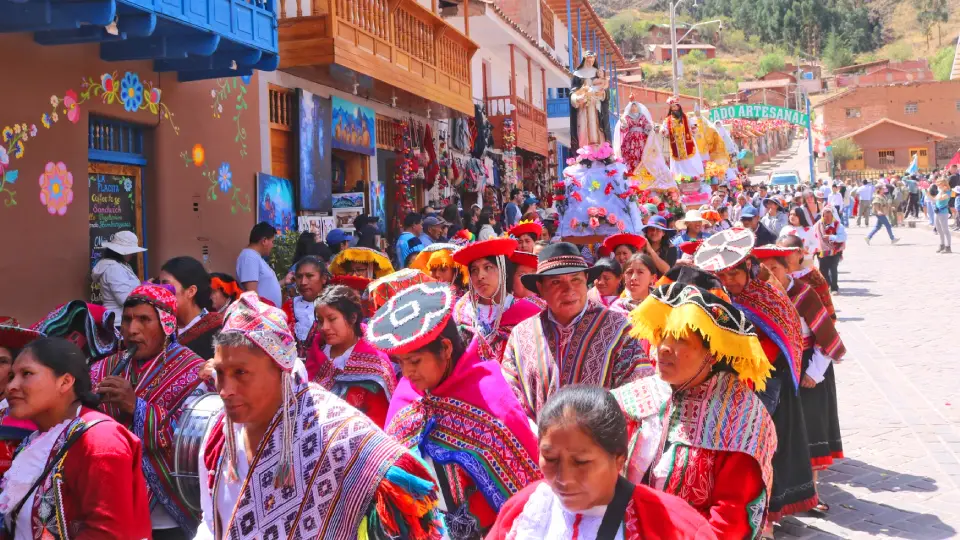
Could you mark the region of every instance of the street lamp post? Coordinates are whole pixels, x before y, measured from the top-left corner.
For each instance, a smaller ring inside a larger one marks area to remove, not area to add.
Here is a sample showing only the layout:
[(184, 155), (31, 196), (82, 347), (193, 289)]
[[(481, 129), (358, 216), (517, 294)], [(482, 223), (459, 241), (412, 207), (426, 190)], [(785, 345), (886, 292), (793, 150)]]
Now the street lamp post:
[[(676, 0), (676, 2), (671, 1), (669, 14), (670, 18), (671, 44), (672, 82), (672, 90), (675, 97), (679, 96), (678, 48), (678, 44), (684, 40), (695, 28), (708, 24), (719, 23), (722, 31), (722, 20), (717, 19), (694, 24), (690, 26), (686, 33), (678, 39), (676, 33), (676, 9), (683, 0)], [(694, 5), (696, 5), (696, 0), (694, 0)]]

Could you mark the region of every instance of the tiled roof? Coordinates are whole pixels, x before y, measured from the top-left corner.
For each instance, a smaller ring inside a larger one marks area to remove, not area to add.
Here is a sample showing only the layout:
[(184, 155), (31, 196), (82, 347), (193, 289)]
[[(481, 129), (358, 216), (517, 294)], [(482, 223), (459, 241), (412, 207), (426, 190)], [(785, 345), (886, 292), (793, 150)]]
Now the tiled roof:
[(946, 139), (947, 135), (937, 132), (912, 125), (896, 121), (885, 117), (859, 129), (835, 138), (835, 140), (850, 138), (870, 130), (884, 123), (891, 124), (902, 128), (927, 134), (940, 139)]
[(530, 35), (515, 22), (496, 4), (485, 0), (485, 5), (496, 13), (498, 17), (513, 28), (517, 32), (525, 38), (534, 46), (538, 49), (555, 65), (568, 74), (572, 75), (568, 67), (556, 58), (553, 50), (543, 46), (538, 39)]

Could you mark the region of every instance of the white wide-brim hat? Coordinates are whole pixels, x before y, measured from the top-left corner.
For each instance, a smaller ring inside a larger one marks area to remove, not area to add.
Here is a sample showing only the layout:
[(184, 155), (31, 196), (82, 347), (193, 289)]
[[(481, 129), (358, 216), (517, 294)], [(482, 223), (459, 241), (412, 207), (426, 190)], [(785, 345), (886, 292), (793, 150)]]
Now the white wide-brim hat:
[(683, 219), (679, 220), (674, 224), (677, 229), (685, 229), (687, 222), (697, 222), (708, 223), (708, 220), (702, 217), (701, 210), (687, 210)]
[(139, 246), (139, 240), (136, 234), (130, 231), (121, 231), (112, 235), (109, 241), (102, 243), (102, 247), (113, 251), (121, 255), (128, 255), (147, 251), (147, 249)]

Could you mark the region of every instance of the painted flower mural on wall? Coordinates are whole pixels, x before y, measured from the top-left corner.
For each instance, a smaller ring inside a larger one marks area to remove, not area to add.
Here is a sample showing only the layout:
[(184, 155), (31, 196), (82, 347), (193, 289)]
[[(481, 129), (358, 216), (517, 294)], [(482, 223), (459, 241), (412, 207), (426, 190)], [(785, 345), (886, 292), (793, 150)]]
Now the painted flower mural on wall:
[(216, 83), (217, 87), (211, 90), (213, 117), (218, 118), (222, 117), (225, 102), (230, 95), (236, 94), (234, 107), (235, 113), (231, 118), (236, 126), (235, 143), (239, 143), (241, 159), (247, 156), (247, 147), (246, 140), (247, 136), (245, 128), (241, 125), (241, 117), (248, 107), (245, 97), (247, 90), (246, 85), (249, 81), (249, 77), (241, 77), (243, 84), (238, 84), (238, 76), (230, 79), (217, 79)]
[(200, 144), (196, 144), (191, 150), (181, 152), (180, 156), (187, 168), (192, 165), (198, 168), (202, 168), (201, 175), (208, 181), (207, 200), (216, 201), (222, 196), (230, 196), (231, 212), (235, 214), (239, 211), (251, 212), (251, 198), (249, 194), (241, 194), (242, 190), (232, 183), (232, 170), (229, 162), (222, 162), (218, 168), (212, 169), (205, 164), (205, 148)]
[(63, 99), (63, 104), (66, 110), (67, 119), (72, 123), (76, 124), (80, 118), (80, 110), (77, 95), (73, 89), (67, 91)]
[(149, 110), (152, 114), (160, 116), (162, 120), (168, 121), (175, 133), (179, 135), (179, 128), (174, 121), (174, 114), (161, 99), (162, 94), (161, 89), (156, 87), (152, 81), (142, 79), (136, 72), (125, 72), (123, 78), (118, 80), (118, 72), (105, 73), (100, 76), (99, 82), (92, 77), (85, 78), (81, 85), (81, 90), (77, 103), (83, 103), (95, 97), (100, 98), (102, 102), (111, 105), (116, 103), (122, 105), (126, 111), (133, 112), (144, 110)]
[(66, 165), (62, 162), (48, 162), (39, 178), (40, 192), (40, 202), (46, 206), (49, 213), (53, 215), (66, 215), (67, 207), (73, 202), (73, 175), (67, 169)]
[(143, 92), (143, 87), (137, 74), (130, 72), (126, 72), (124, 77), (121, 81), (119, 95), (123, 103), (125, 110), (132, 112), (139, 110), (143, 104), (144, 99)]

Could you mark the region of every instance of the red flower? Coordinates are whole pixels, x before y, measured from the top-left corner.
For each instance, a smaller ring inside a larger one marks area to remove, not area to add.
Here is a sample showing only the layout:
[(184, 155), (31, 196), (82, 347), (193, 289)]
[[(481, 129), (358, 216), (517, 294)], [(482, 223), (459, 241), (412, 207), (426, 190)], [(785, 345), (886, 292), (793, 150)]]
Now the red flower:
[(613, 188), (612, 184), (610, 184), (608, 183), (604, 191), (605, 196), (606, 195), (608, 195), (612, 192)]
[(662, 211), (665, 209), (665, 205), (664, 203), (660, 203), (657, 207), (658, 209), (658, 211)]
[(553, 197), (555, 201), (561, 201), (565, 199), (565, 197), (564, 195), (560, 195), (558, 194)]
[(570, 196), (579, 202), (582, 202), (582, 196), (577, 192), (573, 192)]
[(608, 170), (607, 169), (606, 174), (608, 177), (612, 177), (617, 175), (617, 171), (615, 170)]

